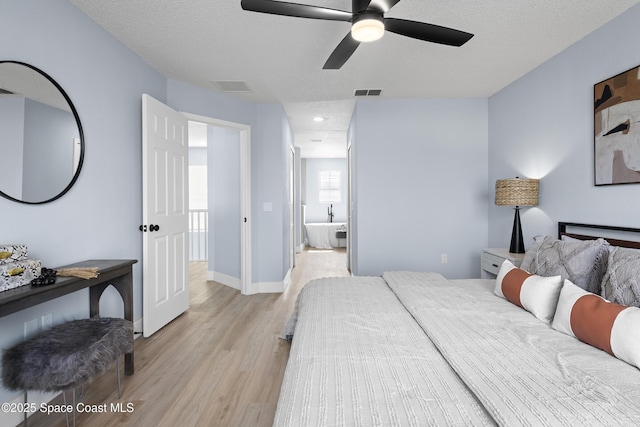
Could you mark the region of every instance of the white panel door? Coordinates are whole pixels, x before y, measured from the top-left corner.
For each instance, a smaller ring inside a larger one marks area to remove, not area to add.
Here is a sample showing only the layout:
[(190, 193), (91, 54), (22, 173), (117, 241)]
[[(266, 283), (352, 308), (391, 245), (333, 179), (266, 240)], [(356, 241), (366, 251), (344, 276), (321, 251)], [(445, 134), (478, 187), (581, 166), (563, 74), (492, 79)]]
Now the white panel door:
[(188, 121), (184, 116), (144, 93), (142, 100), (143, 132), (143, 226), (143, 335), (147, 338), (189, 308), (188, 255)]

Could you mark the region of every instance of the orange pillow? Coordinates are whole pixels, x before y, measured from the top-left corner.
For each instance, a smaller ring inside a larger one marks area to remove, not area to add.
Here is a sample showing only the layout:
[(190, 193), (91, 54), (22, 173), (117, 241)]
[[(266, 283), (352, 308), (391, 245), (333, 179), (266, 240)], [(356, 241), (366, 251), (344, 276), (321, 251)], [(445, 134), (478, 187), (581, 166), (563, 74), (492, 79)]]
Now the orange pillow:
[(494, 290), (495, 294), (528, 311), (540, 320), (550, 324), (556, 309), (556, 306), (562, 285), (560, 276), (543, 277), (531, 274), (524, 270), (515, 267), (509, 260), (505, 260), (502, 265), (498, 273)]
[(588, 344), (605, 351), (618, 358), (630, 364), (640, 368), (640, 308), (626, 306), (610, 302), (599, 296), (585, 291), (568, 280), (564, 281), (552, 326), (556, 330), (575, 337)]

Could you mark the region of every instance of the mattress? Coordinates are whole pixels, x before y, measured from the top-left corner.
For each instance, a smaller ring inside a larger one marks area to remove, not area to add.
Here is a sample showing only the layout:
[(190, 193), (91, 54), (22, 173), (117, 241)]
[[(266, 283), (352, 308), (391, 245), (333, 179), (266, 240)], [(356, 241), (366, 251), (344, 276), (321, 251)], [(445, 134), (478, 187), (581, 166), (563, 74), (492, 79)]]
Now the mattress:
[(638, 426), (640, 420), (640, 370), (574, 338), (556, 331), (527, 312), (493, 294), (493, 280), (447, 280), (435, 273), (389, 272), (380, 277), (327, 278), (311, 282), (304, 287), (297, 301), (298, 310), (289, 360), (284, 377), (274, 424), (278, 426), (472, 426), (490, 425), (513, 426), (523, 425), (540, 426)]

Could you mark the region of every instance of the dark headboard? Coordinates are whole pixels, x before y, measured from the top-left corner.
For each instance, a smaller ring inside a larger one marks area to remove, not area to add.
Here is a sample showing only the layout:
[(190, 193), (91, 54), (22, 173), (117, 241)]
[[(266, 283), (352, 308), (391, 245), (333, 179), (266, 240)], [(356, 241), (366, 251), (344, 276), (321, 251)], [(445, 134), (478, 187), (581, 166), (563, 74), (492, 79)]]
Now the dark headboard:
[[(640, 228), (636, 228), (587, 224), (564, 222), (558, 222), (558, 238), (560, 239), (565, 236), (581, 240), (594, 240), (601, 237), (608, 241), (611, 245), (631, 248), (640, 249)], [(605, 237), (606, 231), (629, 233), (639, 239), (639, 241), (625, 240), (615, 238)], [(599, 232), (594, 230), (594, 235), (578, 234), (566, 231), (568, 227), (572, 228), (589, 229), (599, 230)]]

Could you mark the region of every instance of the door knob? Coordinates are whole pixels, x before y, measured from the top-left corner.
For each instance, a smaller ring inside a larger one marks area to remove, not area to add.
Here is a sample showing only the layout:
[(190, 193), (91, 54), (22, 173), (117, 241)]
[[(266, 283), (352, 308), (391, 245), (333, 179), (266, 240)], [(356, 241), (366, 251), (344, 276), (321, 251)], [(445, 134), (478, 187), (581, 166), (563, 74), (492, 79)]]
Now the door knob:
[(147, 225), (140, 225), (139, 228), (140, 231), (146, 232), (147, 230)]
[(157, 225), (151, 224), (149, 227), (149, 228), (151, 232), (156, 231), (158, 231), (160, 229), (159, 225), (155, 224)]

